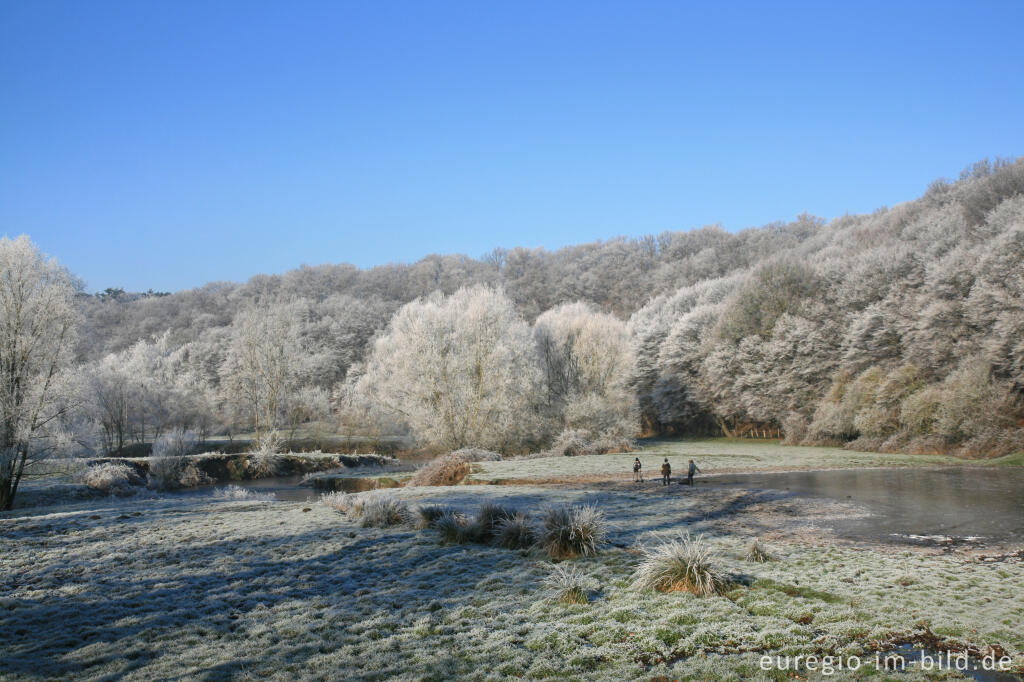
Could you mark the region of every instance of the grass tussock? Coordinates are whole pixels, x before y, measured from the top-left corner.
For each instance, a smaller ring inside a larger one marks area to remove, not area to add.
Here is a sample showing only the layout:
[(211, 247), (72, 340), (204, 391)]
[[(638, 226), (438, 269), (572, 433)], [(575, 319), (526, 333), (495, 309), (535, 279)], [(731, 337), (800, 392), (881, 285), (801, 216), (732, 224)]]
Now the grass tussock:
[(595, 555), (608, 539), (608, 523), (603, 513), (592, 505), (550, 508), (545, 514), (542, 521), (540, 544), (551, 559), (563, 559)]
[(420, 518), (418, 524), (419, 528), (432, 528), (438, 531), (442, 544), (491, 544), (510, 549), (526, 549), (536, 545), (537, 535), (529, 515), (491, 502), (483, 502), (476, 514), (471, 519), (447, 506), (437, 505), (422, 507), (418, 510)]
[(749, 547), (745, 556), (746, 560), (749, 561), (759, 563), (765, 563), (775, 560), (775, 557), (761, 544), (759, 540), (755, 539)]
[(402, 525), (409, 525), (413, 523), (414, 514), (405, 501), (391, 495), (376, 493), (349, 494), (342, 492), (332, 492), (320, 496), (319, 502), (354, 519), (358, 519), (361, 527), (390, 527)]
[(710, 596), (723, 594), (726, 590), (727, 582), (724, 575), (716, 568), (712, 551), (704, 544), (703, 536), (693, 537), (686, 535), (679, 538), (666, 541), (656, 546), (643, 549), (643, 560), (633, 575), (633, 584), (638, 589), (651, 589), (662, 592), (685, 591), (701, 596)]
[(452, 508), (446, 505), (427, 505), (416, 508), (416, 514), (418, 515), (417, 528), (424, 529), (435, 528), (438, 521), (445, 516), (456, 515), (456, 511)]
[(485, 502), (481, 504), (474, 521), (481, 542), (488, 542), (494, 539), (497, 535), (499, 525), (504, 521), (513, 517), (516, 512), (491, 502)]
[(360, 525), (364, 527), (390, 527), (410, 524), (412, 520), (412, 514), (406, 502), (390, 495), (375, 495), (362, 501), (359, 507)]
[(576, 564), (562, 563), (551, 566), (549, 575), (542, 581), (545, 594), (552, 600), (567, 604), (585, 604), (589, 602), (588, 594), (594, 583)]
[(515, 512), (513, 515), (500, 520), (497, 525), (494, 537), (494, 544), (507, 549), (528, 549), (536, 544), (538, 535), (535, 526), (530, 518), (522, 512)]
[(479, 542), (479, 536), (477, 526), (469, 522), (461, 515), (454, 512), (449, 512), (436, 519), (433, 526), (438, 532), (442, 544), (467, 544)]

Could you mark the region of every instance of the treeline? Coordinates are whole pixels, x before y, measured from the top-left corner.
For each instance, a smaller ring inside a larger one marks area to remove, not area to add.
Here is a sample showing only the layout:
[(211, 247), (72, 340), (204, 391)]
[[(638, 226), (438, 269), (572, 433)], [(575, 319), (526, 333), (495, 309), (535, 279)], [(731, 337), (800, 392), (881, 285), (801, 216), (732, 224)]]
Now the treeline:
[(279, 276), (260, 275), (243, 284), (215, 283), (184, 292), (134, 294), (112, 289), (98, 295), (78, 294), (77, 366), (84, 415), (99, 436), (93, 446), (114, 451), (173, 429), (188, 428), (203, 434), (297, 428), (311, 424), (355, 434), (408, 428), (421, 442), (518, 450), (648, 433), (782, 433), (792, 443), (852, 443), (854, 447), (989, 455), (1021, 448), (1024, 344), (1024, 161), (974, 164), (956, 182), (936, 181), (917, 201), (827, 223), (809, 216), (733, 234), (716, 227), (563, 248), (497, 250), (480, 259), (433, 255), (413, 264), (394, 264), (363, 270), (347, 265), (306, 266)]
[(685, 431), (716, 424), (726, 433), (767, 426), (779, 427), (791, 443), (846, 443), (864, 449), (955, 452), (972, 457), (1002, 454), (1023, 448), (1021, 398), (1024, 393), (1024, 161), (975, 164), (955, 183), (935, 181), (921, 199), (869, 215), (840, 217), (788, 250), (772, 255), (744, 271), (703, 281), (655, 297), (629, 320), (638, 355), (635, 390), (649, 429)]

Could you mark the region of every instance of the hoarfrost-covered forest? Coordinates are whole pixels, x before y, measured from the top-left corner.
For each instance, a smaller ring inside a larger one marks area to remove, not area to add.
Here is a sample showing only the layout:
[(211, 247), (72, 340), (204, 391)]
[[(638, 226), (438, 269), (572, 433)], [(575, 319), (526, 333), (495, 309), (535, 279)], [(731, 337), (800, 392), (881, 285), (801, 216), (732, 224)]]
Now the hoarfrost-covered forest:
[[(591, 243), (559, 249), (498, 249), (479, 259), (458, 255), (432, 255), (412, 264), (392, 264), (362, 270), (350, 265), (305, 266), (281, 275), (258, 275), (243, 284), (217, 282), (174, 294), (113, 290), (87, 295), (70, 275), (49, 274), (50, 284), (72, 294), (75, 342), (53, 365), (62, 401), (51, 422), (28, 429), (6, 419), (5, 446), (34, 439), (86, 451), (114, 453), (183, 428), (204, 437), (309, 428), (366, 437), (401, 434), (437, 448), (482, 447), (511, 452), (614, 446), (623, 439), (660, 433), (781, 436), (791, 443), (844, 444), (860, 449), (993, 456), (1024, 448), (1024, 160), (975, 163), (956, 182), (936, 181), (916, 201), (827, 222), (810, 216), (732, 234), (718, 227)], [(3, 240), (5, 270), (26, 259), (41, 268), (52, 267), (25, 238)]]

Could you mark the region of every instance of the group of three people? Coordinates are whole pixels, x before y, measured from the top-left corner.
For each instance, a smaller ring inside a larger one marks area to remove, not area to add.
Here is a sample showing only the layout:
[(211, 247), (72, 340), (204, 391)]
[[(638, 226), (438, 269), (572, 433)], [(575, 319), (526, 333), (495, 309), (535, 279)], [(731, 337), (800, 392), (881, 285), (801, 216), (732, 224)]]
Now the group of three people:
[[(661, 466), (662, 481), (663, 485), (669, 485), (671, 480), (671, 466), (667, 457)], [(687, 484), (692, 486), (695, 473), (700, 471), (693, 459), (690, 459), (688, 464), (687, 477)], [(642, 464), (637, 456), (633, 462), (634, 481), (643, 481), (642, 472)]]

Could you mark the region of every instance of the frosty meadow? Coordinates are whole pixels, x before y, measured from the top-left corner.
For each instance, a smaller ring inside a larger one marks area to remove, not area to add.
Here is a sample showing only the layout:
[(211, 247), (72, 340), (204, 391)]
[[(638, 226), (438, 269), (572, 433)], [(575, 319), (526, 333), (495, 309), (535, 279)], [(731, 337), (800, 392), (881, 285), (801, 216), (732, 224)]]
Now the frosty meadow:
[[(448, 255), (366, 270), (325, 265), (171, 294), (83, 291), (79, 281), (25, 236), (0, 239), (0, 679), (789, 679), (789, 675), (827, 679), (1017, 679), (1024, 674), (1024, 512), (1014, 494), (1024, 483), (1024, 161), (976, 164), (955, 182), (935, 182), (921, 199), (868, 215), (824, 221), (809, 217), (734, 234), (715, 228), (545, 250), (497, 251), (480, 260)], [(917, 660), (903, 671), (835, 662), (891, 660)], [(966, 664), (927, 668), (938, 651)]]

